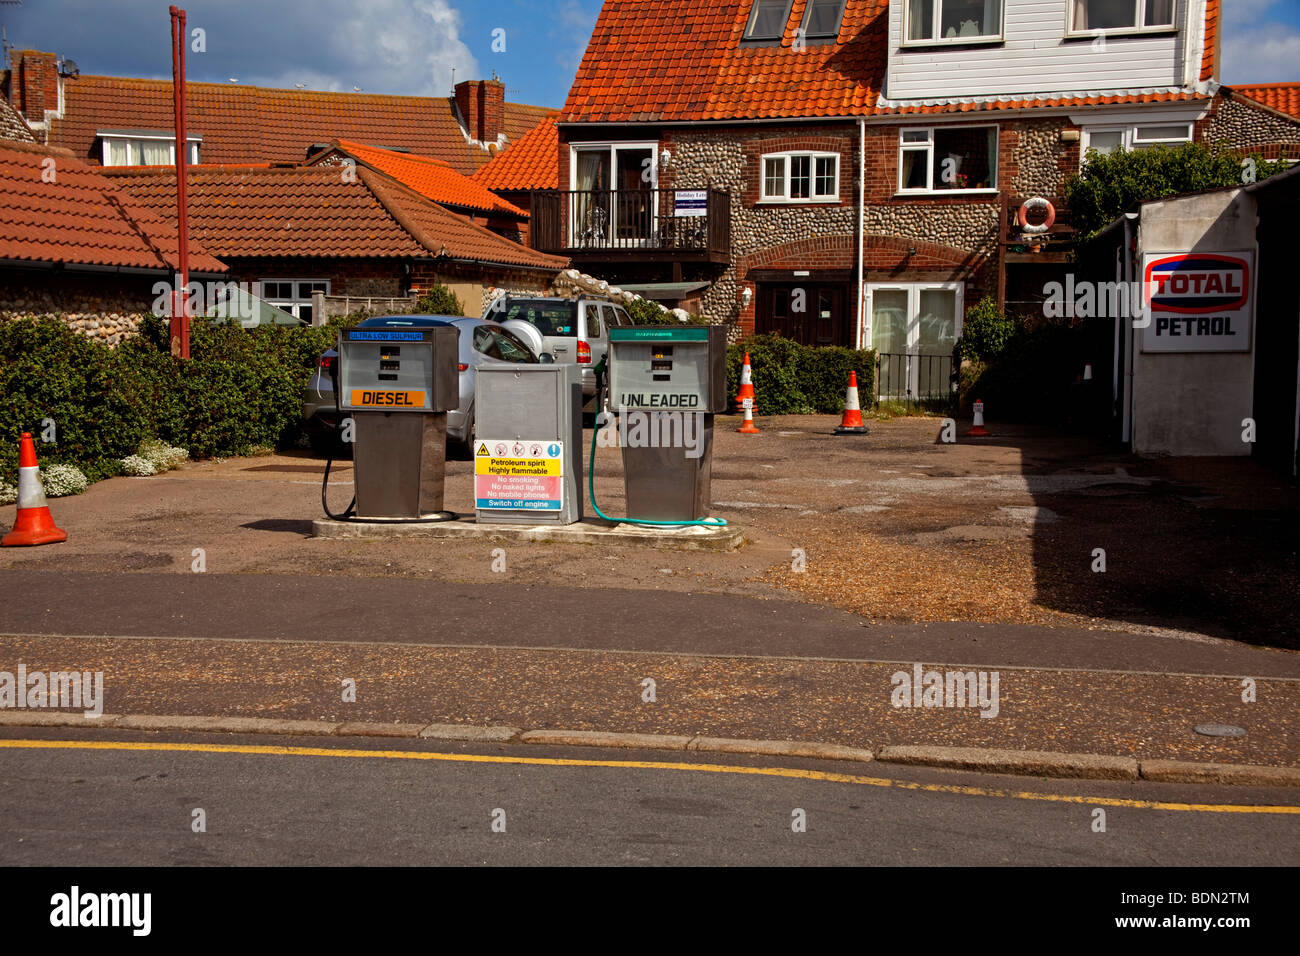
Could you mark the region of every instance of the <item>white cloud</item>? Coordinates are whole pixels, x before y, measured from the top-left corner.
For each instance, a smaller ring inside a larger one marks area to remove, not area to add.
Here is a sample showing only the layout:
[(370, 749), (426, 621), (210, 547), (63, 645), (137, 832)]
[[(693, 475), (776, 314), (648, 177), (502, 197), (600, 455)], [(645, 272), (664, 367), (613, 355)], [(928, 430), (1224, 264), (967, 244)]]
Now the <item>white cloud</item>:
[[(311, 19), (296, 28), (307, 35), (299, 37), (293, 59), (299, 61), (310, 59), (325, 69), (286, 66), (281, 69), (262, 70), (254, 66), (240, 83), (288, 87), (303, 83), (314, 89), (349, 90), (357, 86), (367, 92), (419, 95), (447, 95), (451, 90), (453, 69), (458, 81), (479, 76), (479, 64), (460, 37), (462, 25), (460, 14), (445, 0), (317, 0), (311, 4)], [(314, 51), (310, 57), (302, 56), (305, 49)]]
[(1226, 27), (1221, 50), (1221, 80), (1226, 84), (1288, 82), (1300, 80), (1300, 31), (1278, 23), (1269, 23), (1240, 28)]

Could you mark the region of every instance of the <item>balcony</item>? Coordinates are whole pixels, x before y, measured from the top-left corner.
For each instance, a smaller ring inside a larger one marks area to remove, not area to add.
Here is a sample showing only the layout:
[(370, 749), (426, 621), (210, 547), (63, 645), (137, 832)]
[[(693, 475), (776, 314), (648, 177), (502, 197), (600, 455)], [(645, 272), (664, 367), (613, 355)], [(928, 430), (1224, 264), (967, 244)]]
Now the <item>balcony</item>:
[(644, 190), (577, 190), (541, 191), (532, 193), (530, 237), (534, 250), (588, 261), (647, 261), (728, 263), (730, 258), (730, 194), (717, 189), (695, 190), (648, 189)]

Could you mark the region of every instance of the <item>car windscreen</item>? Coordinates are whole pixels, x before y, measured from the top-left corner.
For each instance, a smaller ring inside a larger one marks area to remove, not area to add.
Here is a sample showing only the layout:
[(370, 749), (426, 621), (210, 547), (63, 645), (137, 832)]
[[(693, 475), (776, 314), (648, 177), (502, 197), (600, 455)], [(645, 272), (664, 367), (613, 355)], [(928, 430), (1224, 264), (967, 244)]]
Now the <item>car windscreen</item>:
[(486, 324), (475, 327), (473, 331), (473, 346), (476, 351), (495, 359), (508, 362), (537, 364), (539, 360), (522, 340), (507, 330), (491, 325)]
[(529, 322), (545, 336), (576, 337), (576, 308), (573, 302), (558, 301), (553, 303), (547, 302), (515, 302), (508, 305), (503, 316), (499, 317), (498, 321), (517, 319)]

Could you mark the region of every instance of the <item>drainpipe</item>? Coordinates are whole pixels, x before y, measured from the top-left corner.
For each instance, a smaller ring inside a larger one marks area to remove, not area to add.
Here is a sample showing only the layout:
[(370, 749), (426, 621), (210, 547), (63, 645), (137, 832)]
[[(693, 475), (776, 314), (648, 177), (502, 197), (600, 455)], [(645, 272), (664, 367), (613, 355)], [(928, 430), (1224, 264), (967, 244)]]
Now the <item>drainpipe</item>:
[[(1132, 443), (1133, 406), (1134, 354), (1140, 335), (1139, 330), (1131, 327), (1132, 317), (1130, 317), (1130, 331), (1125, 366), (1125, 396), (1121, 440), (1125, 443)], [(1136, 234), (1134, 226), (1138, 226), (1139, 213), (1126, 213), (1124, 221), (1124, 245), (1122, 253), (1124, 265), (1124, 277), (1126, 282), (1134, 282), (1134, 264), (1135, 254), (1131, 247)], [(1146, 291), (1144, 286), (1142, 293), (1144, 303)]]
[(864, 251), (865, 181), (865, 118), (859, 116), (859, 163), (857, 253), (858, 281), (857, 298), (855, 348), (863, 348), (863, 336), (865, 299)]

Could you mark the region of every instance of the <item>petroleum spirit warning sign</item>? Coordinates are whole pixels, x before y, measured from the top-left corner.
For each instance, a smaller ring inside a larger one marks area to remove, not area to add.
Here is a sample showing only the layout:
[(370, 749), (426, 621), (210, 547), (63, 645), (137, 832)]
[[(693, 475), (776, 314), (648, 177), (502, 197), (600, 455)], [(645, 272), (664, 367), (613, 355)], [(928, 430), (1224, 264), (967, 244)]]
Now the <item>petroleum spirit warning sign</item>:
[(477, 510), (532, 511), (558, 511), (563, 509), (563, 443), (558, 441), (498, 440), (479, 439), (475, 443), (475, 496)]
[(1143, 330), (1142, 347), (1144, 352), (1220, 352), (1247, 351), (1251, 348), (1253, 252), (1146, 254), (1143, 259), (1144, 288), (1150, 307), (1150, 322)]

